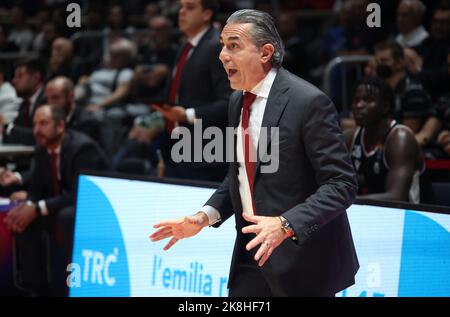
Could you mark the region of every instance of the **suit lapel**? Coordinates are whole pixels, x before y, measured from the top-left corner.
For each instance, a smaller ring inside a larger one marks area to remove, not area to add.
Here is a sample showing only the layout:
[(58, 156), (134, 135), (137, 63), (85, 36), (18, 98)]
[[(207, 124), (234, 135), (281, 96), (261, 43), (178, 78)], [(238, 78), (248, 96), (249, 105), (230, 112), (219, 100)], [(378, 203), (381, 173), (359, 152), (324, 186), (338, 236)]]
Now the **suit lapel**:
[(232, 108), (231, 111), (230, 116), (230, 122), (234, 128), (237, 128), (239, 126), (240, 120), (240, 116), (242, 107), (243, 97), (242, 91), (239, 91), (235, 101), (230, 103)]
[(256, 180), (257, 172), (261, 162), (261, 157), (266, 155), (272, 140), (271, 139), (271, 128), (278, 127), (281, 116), (289, 100), (285, 93), (289, 89), (288, 80), (288, 73), (284, 69), (280, 68), (275, 79), (271, 89), (269, 95), (264, 113), (262, 122), (261, 127), (266, 129), (265, 132), (262, 128), (260, 134), (260, 140), (261, 138), (261, 133), (266, 133), (267, 137), (267, 144), (265, 147), (264, 153), (259, 154), (259, 150), (260, 144), (258, 144), (257, 157), (257, 161), (255, 165), (255, 169), (254, 180)]
[[(67, 163), (68, 157), (67, 153), (69, 152), (70, 142), (71, 144), (70, 140), (72, 136), (70, 130), (66, 130), (63, 140), (61, 148), (60, 157), (60, 163), (59, 167), (61, 178), (61, 186), (63, 183), (64, 178), (65, 180), (65, 172), (67, 169)], [(62, 185), (61, 188), (62, 190)]]

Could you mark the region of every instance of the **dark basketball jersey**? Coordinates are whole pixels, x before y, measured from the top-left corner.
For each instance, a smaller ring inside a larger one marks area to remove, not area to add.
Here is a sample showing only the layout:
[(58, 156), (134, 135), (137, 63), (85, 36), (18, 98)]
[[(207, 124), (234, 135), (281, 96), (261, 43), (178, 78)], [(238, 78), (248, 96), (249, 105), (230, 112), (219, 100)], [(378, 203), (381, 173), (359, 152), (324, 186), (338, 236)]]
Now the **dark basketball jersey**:
[[(390, 129), (382, 143), (369, 152), (368, 152), (364, 143), (364, 137), (365, 129), (361, 127), (358, 127), (354, 134), (351, 149), (351, 158), (357, 174), (359, 189), (358, 194), (363, 195), (381, 193), (385, 192), (385, 184), (387, 175), (389, 171), (389, 167), (386, 161), (385, 154), (385, 150), (384, 146), (387, 139), (394, 129), (402, 126), (394, 120), (391, 123)], [(420, 202), (420, 193), (419, 178), (421, 171), (418, 169), (414, 175), (410, 190), (409, 197), (410, 201), (416, 203)]]

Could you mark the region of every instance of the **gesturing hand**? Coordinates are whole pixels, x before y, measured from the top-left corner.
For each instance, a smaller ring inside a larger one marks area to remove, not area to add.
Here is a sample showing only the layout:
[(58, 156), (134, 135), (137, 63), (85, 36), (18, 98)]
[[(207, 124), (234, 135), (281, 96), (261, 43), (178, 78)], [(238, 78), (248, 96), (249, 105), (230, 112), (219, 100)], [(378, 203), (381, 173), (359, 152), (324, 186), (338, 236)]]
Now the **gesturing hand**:
[(249, 242), (246, 246), (247, 252), (259, 245), (260, 246), (254, 257), (255, 261), (257, 261), (259, 266), (261, 266), (265, 263), (272, 253), (288, 236), (286, 232), (282, 228), (280, 219), (276, 217), (255, 216), (243, 213), (243, 216), (246, 221), (254, 223), (241, 229), (244, 234), (255, 233), (256, 237)]
[(164, 104), (165, 105), (160, 105), (152, 104), (152, 109), (161, 113), (164, 118), (170, 121), (183, 123), (187, 121), (186, 113), (185, 109), (181, 106), (172, 106)]
[(186, 216), (182, 218), (175, 220), (171, 220), (165, 221), (158, 223), (153, 226), (155, 229), (160, 228), (159, 230), (150, 235), (150, 239), (154, 242), (162, 240), (171, 237), (170, 241), (167, 244), (164, 248), (164, 250), (167, 250), (173, 246), (178, 240), (194, 236), (209, 224), (208, 218), (206, 214), (202, 212), (200, 212), (191, 216)]

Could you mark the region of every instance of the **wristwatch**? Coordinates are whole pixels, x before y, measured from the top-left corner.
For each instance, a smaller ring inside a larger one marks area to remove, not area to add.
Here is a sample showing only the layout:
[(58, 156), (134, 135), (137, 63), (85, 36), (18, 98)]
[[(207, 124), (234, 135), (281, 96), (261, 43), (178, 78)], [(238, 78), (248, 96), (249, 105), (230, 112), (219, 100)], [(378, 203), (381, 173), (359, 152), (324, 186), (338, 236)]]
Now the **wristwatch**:
[(280, 221), (281, 223), (281, 227), (287, 234), (292, 240), (296, 241), (297, 239), (295, 232), (290, 224), (287, 220), (287, 219), (282, 216), (279, 216)]

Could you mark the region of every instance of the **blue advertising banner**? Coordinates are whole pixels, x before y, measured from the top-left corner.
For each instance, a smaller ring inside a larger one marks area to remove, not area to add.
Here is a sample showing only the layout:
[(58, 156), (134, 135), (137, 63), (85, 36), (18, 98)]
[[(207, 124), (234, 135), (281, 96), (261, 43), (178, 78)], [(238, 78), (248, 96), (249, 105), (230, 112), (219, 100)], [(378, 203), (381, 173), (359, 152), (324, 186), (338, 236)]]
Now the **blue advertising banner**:
[[(162, 251), (166, 241), (152, 243), (148, 237), (154, 230), (152, 225), (162, 220), (174, 219), (196, 212), (216, 189), (203, 187), (99, 176), (81, 175), (79, 179), (73, 257), (73, 262), (69, 268), (70, 296), (130, 296), (134, 297), (149, 296), (178, 296), (182, 297), (207, 296), (227, 296), (228, 273), (235, 234), (234, 218), (229, 220), (219, 228), (206, 228), (196, 237), (179, 241), (170, 251)], [(356, 284), (340, 293), (337, 297), (371, 296), (450, 296), (450, 281), (447, 277), (450, 273), (450, 215), (403, 209), (354, 204), (347, 211), (361, 267), (356, 277)]]

